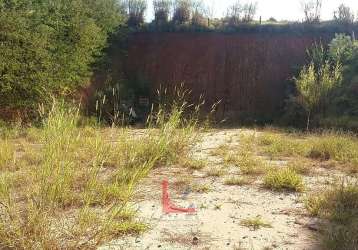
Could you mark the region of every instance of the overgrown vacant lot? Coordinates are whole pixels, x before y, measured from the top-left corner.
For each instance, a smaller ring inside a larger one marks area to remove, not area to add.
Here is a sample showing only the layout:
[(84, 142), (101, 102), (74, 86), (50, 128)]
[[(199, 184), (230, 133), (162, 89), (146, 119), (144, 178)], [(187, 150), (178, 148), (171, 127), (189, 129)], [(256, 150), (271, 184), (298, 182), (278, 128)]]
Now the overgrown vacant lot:
[[(181, 110), (174, 109), (166, 116), (157, 116), (149, 128), (140, 130), (125, 128), (104, 128), (93, 126), (78, 126), (78, 116), (75, 110), (54, 107), (40, 128), (16, 129), (1, 129), (0, 150), (0, 220), (0, 248), (21, 249), (67, 249), (82, 248), (155, 249), (159, 247), (166, 249), (184, 249), (194, 246), (200, 249), (354, 249), (358, 243), (358, 188), (356, 179), (358, 170), (358, 140), (354, 135), (334, 132), (311, 133), (313, 134), (287, 132), (270, 128), (262, 129), (200, 130), (195, 121), (184, 121)], [(198, 212), (191, 215), (166, 215), (161, 212), (161, 182), (164, 178), (169, 180), (171, 198), (176, 205), (186, 207), (192, 204)]]

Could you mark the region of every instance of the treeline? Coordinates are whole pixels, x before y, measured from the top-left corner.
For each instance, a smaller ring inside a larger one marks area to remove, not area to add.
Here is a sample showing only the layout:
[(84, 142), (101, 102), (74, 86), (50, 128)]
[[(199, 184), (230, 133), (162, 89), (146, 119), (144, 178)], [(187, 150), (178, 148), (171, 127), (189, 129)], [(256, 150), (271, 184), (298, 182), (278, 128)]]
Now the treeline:
[(88, 82), (95, 64), (103, 55), (103, 49), (107, 46), (109, 37), (115, 34), (126, 21), (126, 16), (123, 11), (123, 7), (115, 0), (0, 0), (0, 112), (6, 108), (35, 110), (38, 104), (51, 102), (52, 97), (66, 97), (74, 94), (78, 88)]
[[(129, 16), (128, 25), (132, 27), (154, 26), (156, 27), (186, 25), (218, 29), (224, 29), (228, 27), (233, 27), (250, 24), (287, 24), (287, 21), (277, 21), (274, 17), (264, 20), (256, 16), (258, 6), (257, 2), (241, 1), (237, 1), (227, 7), (226, 13), (223, 18), (214, 18), (214, 7), (207, 4), (202, 0), (153, 0), (153, 4), (154, 20), (150, 23), (146, 25), (144, 17), (147, 7), (147, 0), (124, 0), (123, 3)], [(305, 0), (301, 2), (301, 10), (303, 18), (301, 23), (308, 24), (317, 24), (321, 23), (321, 11), (324, 6), (324, 0)], [(341, 3), (332, 15), (332, 19), (329, 23), (341, 24), (346, 25), (353, 24), (357, 21), (353, 10)]]

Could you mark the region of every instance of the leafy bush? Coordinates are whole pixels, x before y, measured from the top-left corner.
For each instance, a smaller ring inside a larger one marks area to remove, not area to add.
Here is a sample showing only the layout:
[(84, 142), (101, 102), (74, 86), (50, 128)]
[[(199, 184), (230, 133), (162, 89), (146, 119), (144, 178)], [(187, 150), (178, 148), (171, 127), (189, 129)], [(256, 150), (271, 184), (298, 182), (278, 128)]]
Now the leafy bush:
[(351, 116), (353, 117), (358, 115), (358, 100), (356, 97), (358, 93), (358, 41), (353, 40), (351, 37), (342, 34), (335, 37), (330, 44), (330, 48), (329, 53), (333, 61), (337, 62), (342, 64), (343, 68), (343, 79), (341, 88), (337, 89), (333, 97), (332, 104), (331, 113), (337, 116)]
[(79, 0), (73, 1), (67, 0), (53, 1), (47, 0), (41, 1), (12, 0), (8, 1), (0, 1), (0, 53), (2, 57), (0, 64), (0, 107), (28, 107), (33, 108), (39, 103), (48, 103), (52, 101), (51, 96), (70, 96), (80, 87), (88, 81), (92, 71), (92, 65), (101, 54), (102, 49), (106, 46), (108, 35), (113, 33), (124, 20), (121, 9), (116, 0)]
[[(295, 80), (297, 92), (296, 96), (290, 96), (286, 103), (285, 109), (286, 113), (283, 117), (287, 124), (293, 124), (292, 119), (300, 125), (300, 119), (303, 107), (306, 111), (307, 117), (306, 127), (308, 130), (312, 119), (316, 126), (319, 125), (327, 127), (337, 127), (346, 129), (357, 130), (355, 118), (358, 114), (358, 100), (356, 97), (358, 93), (358, 42), (344, 34), (336, 34), (335, 38), (330, 43), (327, 50), (320, 46), (314, 46), (309, 52), (309, 56), (311, 61), (309, 65), (303, 67), (299, 75)], [(294, 117), (287, 112), (293, 113), (297, 116)]]

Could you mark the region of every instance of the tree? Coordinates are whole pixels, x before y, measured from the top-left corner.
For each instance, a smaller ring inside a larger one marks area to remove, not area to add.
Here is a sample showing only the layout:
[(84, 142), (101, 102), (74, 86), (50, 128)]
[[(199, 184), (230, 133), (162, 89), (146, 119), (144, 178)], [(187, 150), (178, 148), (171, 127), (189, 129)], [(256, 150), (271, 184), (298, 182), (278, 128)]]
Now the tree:
[(155, 20), (157, 24), (163, 22), (168, 22), (170, 13), (171, 5), (172, 7), (172, 2), (169, 0), (154, 0), (153, 2), (153, 6), (154, 10)]
[(191, 0), (176, 0), (174, 4), (174, 11), (173, 18), (173, 22), (179, 24), (183, 24), (189, 22), (190, 20), (193, 7), (192, 2)]
[(339, 9), (334, 12), (334, 18), (338, 23), (347, 24), (353, 24), (355, 19), (355, 17), (352, 10), (347, 6), (346, 6), (343, 4), (342, 4), (337, 8)]
[(321, 16), (322, 0), (305, 0), (301, 2), (302, 9), (304, 13), (305, 17), (305, 22), (308, 23), (319, 23), (320, 21)]
[(127, 11), (128, 17), (128, 26), (133, 27), (137, 27), (143, 24), (144, 22), (144, 14), (147, 7), (147, 3), (146, 0), (125, 0), (124, 3), (124, 5)]
[(228, 21), (230, 26), (231, 25), (237, 25), (241, 23), (247, 23), (252, 22), (256, 13), (257, 9), (257, 3), (251, 3), (241, 4), (241, 1), (237, 1), (227, 9), (227, 14), (226, 18)]
[(229, 25), (238, 25), (241, 21), (242, 10), (242, 6), (240, 2), (238, 1), (237, 0), (234, 4), (228, 7), (226, 17), (228, 19)]
[(269, 22), (276, 23), (277, 21), (274, 17), (270, 17), (267, 21)]
[(242, 22), (247, 23), (252, 22), (254, 19), (255, 15), (257, 11), (257, 2), (253, 3), (247, 3), (244, 5), (243, 6), (242, 11), (243, 13)]
[(309, 130), (310, 126), (311, 117), (314, 112), (318, 112), (325, 108), (328, 104), (328, 97), (330, 93), (333, 88), (339, 86), (342, 80), (342, 69), (340, 64), (336, 64), (332, 67), (330, 63), (327, 60), (320, 68), (316, 69), (314, 63), (310, 63), (309, 65), (304, 67), (301, 71), (299, 75), (295, 80), (296, 86), (299, 93), (299, 98), (300, 102), (305, 109), (307, 113), (307, 118), (306, 129)]
[(202, 0), (196, 0), (192, 2), (192, 24), (195, 25), (200, 26), (204, 26), (208, 25), (208, 20), (207, 22), (208, 17), (207, 16), (211, 13), (209, 13), (210, 11), (208, 6), (204, 4)]

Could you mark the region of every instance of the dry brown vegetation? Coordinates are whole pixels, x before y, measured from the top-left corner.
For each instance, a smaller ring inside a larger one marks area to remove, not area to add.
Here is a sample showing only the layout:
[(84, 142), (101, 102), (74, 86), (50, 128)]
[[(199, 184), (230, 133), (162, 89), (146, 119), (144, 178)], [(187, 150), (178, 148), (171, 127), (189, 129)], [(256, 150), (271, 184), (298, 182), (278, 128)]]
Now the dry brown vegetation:
[(140, 131), (124, 128), (78, 127), (79, 115), (77, 109), (67, 108), (60, 103), (56, 103), (43, 122), (41, 129), (24, 129), (20, 132), (13, 129), (1, 128), (0, 151), (0, 248), (21, 249), (64, 249), (93, 248), (124, 234), (137, 234), (146, 229), (148, 225), (136, 220), (136, 214), (129, 205), (137, 183), (153, 168), (178, 162), (180, 157), (185, 157), (195, 137), (195, 120), (184, 121), (182, 106), (173, 106), (168, 113), (161, 111), (151, 119), (148, 130)]

